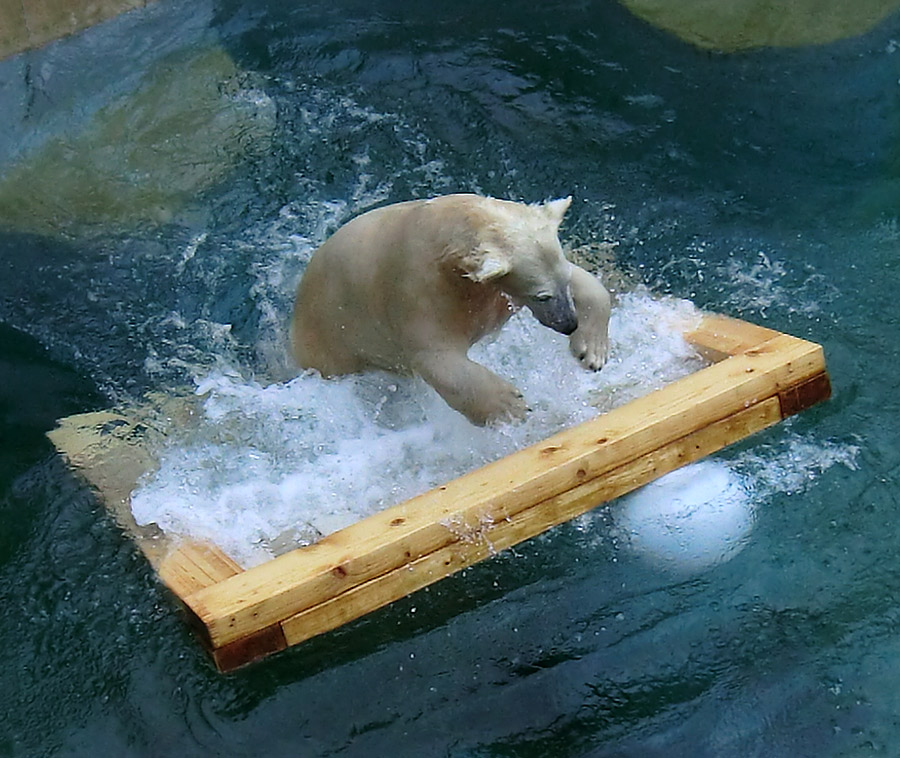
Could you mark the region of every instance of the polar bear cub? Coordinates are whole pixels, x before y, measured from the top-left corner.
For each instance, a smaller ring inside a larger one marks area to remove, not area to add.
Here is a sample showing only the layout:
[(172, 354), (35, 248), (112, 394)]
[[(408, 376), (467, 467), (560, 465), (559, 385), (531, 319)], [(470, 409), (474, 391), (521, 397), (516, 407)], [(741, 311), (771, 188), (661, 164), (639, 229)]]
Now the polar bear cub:
[(521, 393), (511, 384), (467, 357), (470, 346), (501, 327), (515, 310), (525, 305), (542, 324), (569, 336), (570, 350), (586, 369), (599, 370), (607, 358), (610, 295), (597, 278), (565, 259), (558, 237), (558, 228), (572, 197), (533, 206), (465, 193), (396, 204), (366, 212), (341, 227), (314, 252), (298, 288), (291, 330), (292, 351), (299, 367), (316, 369), (327, 377), (376, 369), (422, 376), (449, 404), (477, 425), (525, 416), (527, 408)]

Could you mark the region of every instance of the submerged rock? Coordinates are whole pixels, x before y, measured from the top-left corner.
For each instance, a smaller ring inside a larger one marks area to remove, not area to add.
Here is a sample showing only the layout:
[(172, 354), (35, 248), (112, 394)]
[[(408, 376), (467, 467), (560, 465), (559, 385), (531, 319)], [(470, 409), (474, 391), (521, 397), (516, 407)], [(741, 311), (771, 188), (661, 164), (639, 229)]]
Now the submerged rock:
[(637, 16), (701, 48), (732, 52), (760, 47), (789, 47), (822, 44), (864, 33), (900, 8), (900, 0), (792, 0), (783, 4), (758, 0), (620, 0), (624, 5)]
[(85, 124), (53, 136), (21, 157), (0, 175), (0, 224), (17, 230), (45, 234), (80, 235), (99, 226), (119, 228), (167, 221), (201, 192), (223, 179), (243, 157), (265, 150), (274, 127), (275, 105), (263, 91), (253, 87), (221, 47), (209, 47), (196, 51), (176, 53), (159, 60), (143, 78), (136, 90), (99, 109)]

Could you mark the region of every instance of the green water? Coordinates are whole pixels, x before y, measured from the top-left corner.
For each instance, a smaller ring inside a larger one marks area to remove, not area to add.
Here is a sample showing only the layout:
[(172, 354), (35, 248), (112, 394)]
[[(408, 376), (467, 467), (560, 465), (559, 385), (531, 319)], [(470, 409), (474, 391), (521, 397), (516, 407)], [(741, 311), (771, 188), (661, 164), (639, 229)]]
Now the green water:
[[(900, 17), (893, 16), (865, 35), (823, 46), (726, 54), (700, 51), (637, 20), (615, 2), (428, 5), (337, 1), (305, 4), (162, 3), (41, 50), (0, 63), (4, 129), (0, 136), (0, 636), (0, 755), (243, 756), (835, 756), (900, 755), (900, 589), (897, 281), (900, 239)], [(652, 288), (823, 343), (834, 383), (835, 399), (726, 453), (729, 460), (758, 456), (756, 521), (747, 546), (728, 562), (688, 575), (667, 572), (620, 549), (604, 512), (559, 529), (333, 633), (230, 676), (216, 674), (164, 590), (88, 489), (71, 477), (43, 435), (55, 418), (185, 383), (222, 364), (249, 378), (280, 378), (287, 369), (278, 348), (294, 285), (309, 247), (351, 214), (374, 204), (451, 191), (471, 191), (532, 201), (571, 193), (575, 199), (563, 236), (577, 244), (614, 243), (618, 267)]]

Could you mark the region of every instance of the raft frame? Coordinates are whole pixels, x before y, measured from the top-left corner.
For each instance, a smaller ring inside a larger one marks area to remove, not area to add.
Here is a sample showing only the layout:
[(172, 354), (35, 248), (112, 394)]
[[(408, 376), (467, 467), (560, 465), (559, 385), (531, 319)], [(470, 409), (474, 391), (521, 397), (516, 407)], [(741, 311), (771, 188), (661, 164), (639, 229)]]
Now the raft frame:
[[(130, 516), (129, 495), (139, 476), (154, 465), (139, 441), (148, 433), (148, 425), (112, 411), (68, 417), (49, 437), (72, 466), (96, 488), (109, 509), (146, 554), (162, 582), (176, 595), (220, 672), (228, 672), (350, 622), (685, 465), (770, 426), (831, 396), (822, 346), (733, 318), (708, 314), (686, 337), (713, 364), (614, 410), (566, 430), (397, 505), (382, 510), (316, 542), (245, 570), (214, 545), (171, 541), (157, 529), (137, 527)], [(128, 465), (102, 467), (103, 458), (90, 455), (101, 426), (126, 450)]]

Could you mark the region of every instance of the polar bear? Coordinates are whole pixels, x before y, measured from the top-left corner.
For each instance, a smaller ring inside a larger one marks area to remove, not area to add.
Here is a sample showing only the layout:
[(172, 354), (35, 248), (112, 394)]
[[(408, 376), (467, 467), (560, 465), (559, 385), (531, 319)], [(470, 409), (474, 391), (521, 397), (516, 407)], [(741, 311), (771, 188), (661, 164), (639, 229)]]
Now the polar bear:
[(468, 194), (457, 194), (390, 205), (366, 212), (341, 227), (315, 251), (299, 284), (291, 327), (292, 352), (298, 365), (329, 377), (375, 369), (421, 376), (454, 408), (476, 425), (523, 418), (527, 410), (523, 396), (513, 385), (468, 358), (467, 351), (476, 341), (500, 328), (517, 308), (527, 307), (542, 324), (569, 336), (570, 350), (586, 369), (599, 370), (607, 359), (610, 296), (598, 278), (564, 258), (557, 231), (572, 197), (531, 205)]

